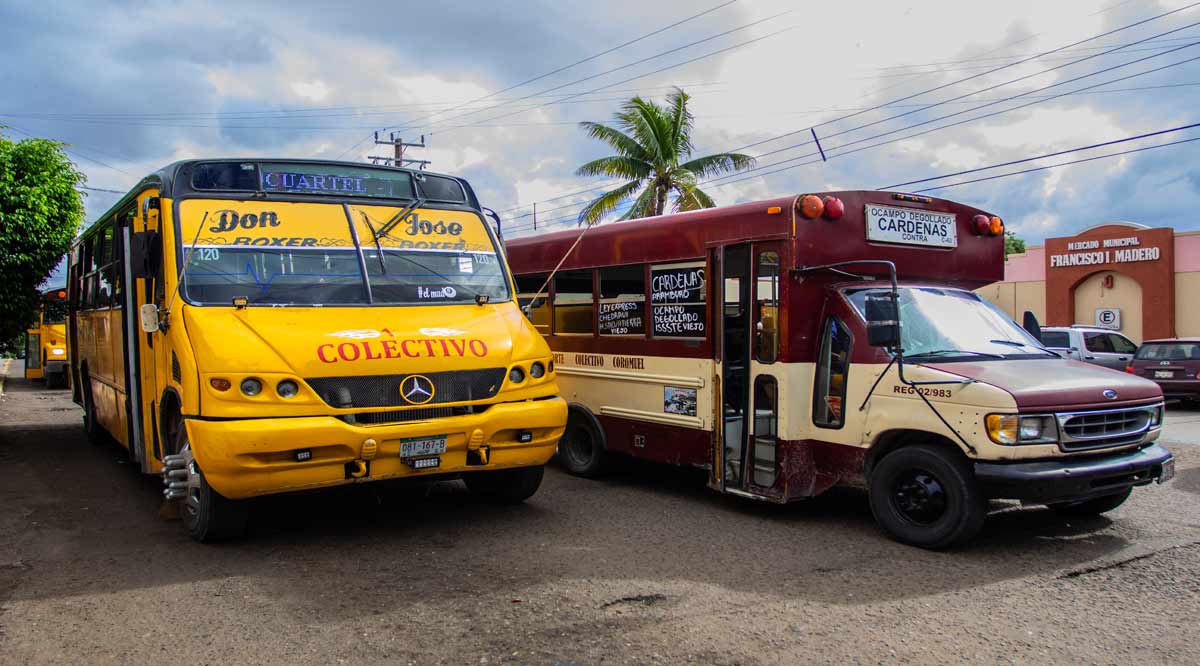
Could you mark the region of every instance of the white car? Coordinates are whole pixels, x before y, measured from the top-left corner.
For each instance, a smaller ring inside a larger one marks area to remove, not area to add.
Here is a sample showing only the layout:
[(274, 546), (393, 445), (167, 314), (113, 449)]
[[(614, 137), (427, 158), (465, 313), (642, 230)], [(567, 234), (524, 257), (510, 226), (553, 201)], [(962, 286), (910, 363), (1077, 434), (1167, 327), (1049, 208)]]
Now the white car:
[(1108, 329), (1078, 325), (1067, 327), (1041, 327), (1041, 338), (1044, 345), (1066, 358), (1070, 358), (1119, 370), (1124, 370), (1130, 365), (1139, 346), (1125, 336)]

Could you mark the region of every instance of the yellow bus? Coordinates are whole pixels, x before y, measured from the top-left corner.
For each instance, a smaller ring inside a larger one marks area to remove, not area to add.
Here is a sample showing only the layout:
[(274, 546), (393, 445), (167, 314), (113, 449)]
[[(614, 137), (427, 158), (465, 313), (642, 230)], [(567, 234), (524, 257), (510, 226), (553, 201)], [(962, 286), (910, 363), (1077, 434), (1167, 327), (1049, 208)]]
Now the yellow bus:
[(68, 351), (65, 326), (67, 314), (66, 291), (58, 288), (44, 291), (36, 324), (26, 331), (26, 351), (24, 377), (31, 380), (43, 379), (47, 389), (67, 388), (67, 367)]
[(166, 499), (179, 501), (186, 529), (198, 541), (236, 538), (247, 526), (246, 498), (387, 479), (461, 477), (472, 492), (496, 501), (522, 501), (535, 493), (567, 420), (549, 348), (518, 308), (501, 246), (468, 182), (447, 175), (328, 161), (249, 159), (180, 161), (147, 176), (83, 234), (69, 256), (71, 370), (87, 433), (94, 439), (116, 438), (145, 473), (163, 474)]

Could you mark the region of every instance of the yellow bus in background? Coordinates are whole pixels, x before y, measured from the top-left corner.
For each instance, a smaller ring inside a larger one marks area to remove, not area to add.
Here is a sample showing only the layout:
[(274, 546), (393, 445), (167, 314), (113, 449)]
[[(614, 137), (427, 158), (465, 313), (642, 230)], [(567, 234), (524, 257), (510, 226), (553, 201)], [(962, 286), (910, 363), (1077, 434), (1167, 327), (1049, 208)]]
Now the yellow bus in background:
[(472, 492), (497, 501), (523, 501), (536, 491), (567, 420), (549, 348), (515, 303), (511, 279), (498, 239), (468, 182), (445, 175), (340, 162), (250, 159), (181, 161), (148, 176), (84, 233), (69, 255), (71, 369), (89, 437), (117, 439), (144, 473), (162, 473), (167, 500), (179, 500), (187, 532), (200, 541), (238, 537), (247, 526), (246, 498), (387, 479), (461, 477)]
[(44, 292), (42, 298), (36, 325), (27, 329), (24, 377), (31, 380), (44, 379), (47, 389), (67, 388), (67, 374), (68, 352), (65, 323), (67, 315), (66, 290), (52, 289)]

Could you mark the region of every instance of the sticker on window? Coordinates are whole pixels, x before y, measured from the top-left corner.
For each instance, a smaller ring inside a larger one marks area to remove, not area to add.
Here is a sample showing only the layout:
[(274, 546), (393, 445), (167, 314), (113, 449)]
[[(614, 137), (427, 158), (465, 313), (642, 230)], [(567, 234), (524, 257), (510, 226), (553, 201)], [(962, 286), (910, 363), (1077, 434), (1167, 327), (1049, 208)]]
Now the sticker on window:
[(460, 256), (458, 259), (458, 269), (460, 273), (474, 273), (473, 264), (473, 259), (469, 256)]

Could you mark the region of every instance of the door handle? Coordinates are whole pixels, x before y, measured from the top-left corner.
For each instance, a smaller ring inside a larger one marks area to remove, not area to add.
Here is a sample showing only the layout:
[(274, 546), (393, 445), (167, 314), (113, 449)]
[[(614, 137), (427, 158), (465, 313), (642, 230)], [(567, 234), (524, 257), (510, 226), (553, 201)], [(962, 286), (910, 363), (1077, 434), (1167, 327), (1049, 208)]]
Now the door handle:
[(1088, 360), (1093, 360), (1096, 358), (1093, 356), (1085, 356), (1084, 358)]
[(1124, 361), (1128, 360), (1128, 357), (1124, 356), (1120, 356), (1122, 357), (1118, 357), (1118, 360)]

